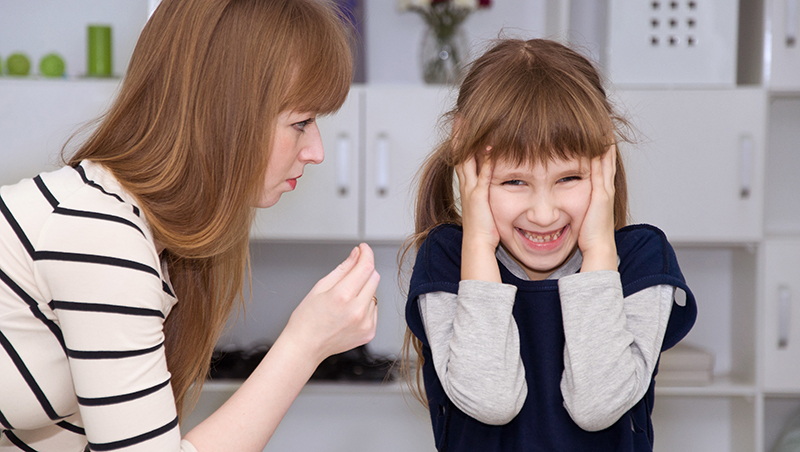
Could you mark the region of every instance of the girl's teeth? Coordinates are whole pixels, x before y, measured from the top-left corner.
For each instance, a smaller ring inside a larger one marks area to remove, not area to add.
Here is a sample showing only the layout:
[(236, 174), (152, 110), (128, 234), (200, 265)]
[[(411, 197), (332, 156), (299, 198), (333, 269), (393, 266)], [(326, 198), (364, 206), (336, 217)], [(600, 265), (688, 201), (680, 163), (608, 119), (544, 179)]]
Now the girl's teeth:
[(552, 241), (558, 239), (562, 233), (563, 229), (562, 229), (552, 234), (543, 236), (541, 235), (535, 235), (527, 231), (523, 231), (525, 237), (534, 242), (540, 243), (544, 243)]

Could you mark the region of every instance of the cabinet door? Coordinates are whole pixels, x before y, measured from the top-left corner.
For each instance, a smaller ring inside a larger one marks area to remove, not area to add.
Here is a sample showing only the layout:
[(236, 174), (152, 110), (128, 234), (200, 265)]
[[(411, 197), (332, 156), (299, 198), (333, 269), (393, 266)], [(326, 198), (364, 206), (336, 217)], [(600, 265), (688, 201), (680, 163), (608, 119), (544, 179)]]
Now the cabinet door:
[(764, 145), (765, 141), (766, 93), (759, 89), (736, 89), (732, 90), (702, 90), (627, 91), (619, 93), (618, 107), (633, 124), (637, 142), (633, 145), (622, 145), (628, 178), (630, 207), (633, 222), (651, 223), (663, 229), (672, 240), (691, 242), (723, 242), (758, 241), (762, 234)]
[(800, 239), (771, 239), (764, 242), (764, 254), (762, 298), (764, 309), (762, 332), (764, 352), (763, 379), (765, 389), (769, 391), (784, 392), (800, 391)]
[[(15, 183), (20, 179), (32, 177), (41, 172), (52, 170), (61, 166), (60, 153), (67, 139), (90, 121), (100, 115), (110, 104), (118, 86), (118, 80), (89, 80), (77, 81), (55, 80), (9, 80), (0, 80), (0, 160), (0, 185)], [(78, 136), (73, 144), (81, 144)]]
[(800, 70), (800, 3), (796, 0), (773, 0), (765, 2), (768, 18), (765, 22), (768, 36), (770, 37), (767, 51), (771, 53), (767, 61), (771, 66), (767, 72), (769, 78), (768, 82), (771, 89), (778, 90), (795, 90), (800, 88), (800, 79), (797, 75)]
[(440, 141), (439, 119), (443, 113), (451, 108), (455, 93), (450, 88), (428, 87), (375, 87), (368, 90), (366, 104), (365, 194), (364, 238), (370, 240), (402, 240), (413, 232), (413, 207), (416, 191), (416, 176), (425, 158)]
[(272, 207), (259, 210), (251, 232), (251, 239), (357, 239), (359, 234), (359, 157), (360, 125), (359, 112), (363, 89), (354, 88), (337, 114), (318, 118), (317, 122), (322, 137), (325, 159), (320, 165), (307, 165), (294, 191), (282, 194), (280, 201)]

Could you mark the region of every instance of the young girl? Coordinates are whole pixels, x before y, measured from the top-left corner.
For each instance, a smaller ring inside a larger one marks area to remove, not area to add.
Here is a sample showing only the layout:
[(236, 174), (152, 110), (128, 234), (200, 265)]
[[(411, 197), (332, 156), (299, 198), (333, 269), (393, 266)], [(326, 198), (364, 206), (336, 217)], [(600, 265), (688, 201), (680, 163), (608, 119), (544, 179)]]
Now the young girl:
[[(683, 278), (673, 251), (662, 232), (650, 225), (625, 226), (627, 214), (626, 182), (615, 140), (625, 122), (614, 113), (592, 64), (574, 51), (548, 40), (503, 40), (474, 62), (463, 83), (452, 116), (452, 135), (428, 159), (421, 174), (414, 242), (417, 253), (408, 295), (406, 351), (413, 345), (418, 355), (417, 384), (421, 370), (437, 446), (441, 451), (652, 451), (653, 431), (650, 418), (653, 407), (655, 377), (660, 353), (687, 335), (696, 317), (695, 301)], [(672, 302), (676, 288), (687, 293), (684, 307)], [(457, 173), (460, 201), (453, 194), (453, 172)]]

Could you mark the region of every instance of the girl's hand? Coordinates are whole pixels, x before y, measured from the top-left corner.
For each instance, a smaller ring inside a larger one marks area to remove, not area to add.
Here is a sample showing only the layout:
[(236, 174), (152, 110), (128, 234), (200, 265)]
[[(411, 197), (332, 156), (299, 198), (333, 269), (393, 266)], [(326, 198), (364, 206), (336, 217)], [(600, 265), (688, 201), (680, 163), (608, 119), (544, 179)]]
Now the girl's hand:
[(374, 267), (374, 257), (371, 248), (364, 243), (353, 249), (348, 258), (330, 273), (319, 281), (293, 312), (282, 336), (290, 340), (318, 364), (328, 356), (346, 351), (369, 342), (375, 335), (377, 319), (377, 302), (374, 298), (380, 277)]
[(601, 270), (617, 270), (617, 263), (616, 246), (614, 238), (614, 209), (615, 191), (614, 184), (616, 169), (616, 146), (612, 144), (603, 156), (592, 159), (591, 164), (591, 177), (592, 189), (590, 203), (583, 221), (579, 235), (578, 244), (584, 257), (581, 272)]
[(492, 176), (493, 168), (492, 162), (488, 155), (490, 146), (478, 169), (478, 160), (474, 157), (455, 168), (458, 177), (461, 201), (462, 225), (463, 229), (461, 279), (468, 280), (500, 281), (499, 269), (495, 261), (494, 252), (500, 240), (489, 202), (489, 188)]
[(458, 177), (461, 201), (462, 217), (464, 236), (481, 242), (494, 250), (499, 242), (499, 234), (497, 230), (489, 203), (489, 187), (492, 176), (492, 163), (488, 156), (489, 147), (487, 153), (478, 171), (477, 164), (477, 159), (473, 157), (455, 168)]

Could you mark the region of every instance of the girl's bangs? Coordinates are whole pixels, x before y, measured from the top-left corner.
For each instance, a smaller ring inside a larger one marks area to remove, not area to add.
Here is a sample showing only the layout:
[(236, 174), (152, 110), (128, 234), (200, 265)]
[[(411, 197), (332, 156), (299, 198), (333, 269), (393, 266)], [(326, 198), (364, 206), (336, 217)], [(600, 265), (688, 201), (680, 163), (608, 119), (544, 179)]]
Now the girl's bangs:
[(509, 105), (495, 109), (498, 113), (495, 124), (487, 138), (487, 143), (493, 147), (493, 156), (520, 164), (546, 164), (550, 161), (587, 157), (592, 158), (603, 154), (608, 147), (614, 143), (613, 128), (608, 111), (603, 103), (585, 93), (561, 89), (556, 86), (542, 86), (541, 89), (533, 90), (528, 96), (522, 95), (509, 99)]

